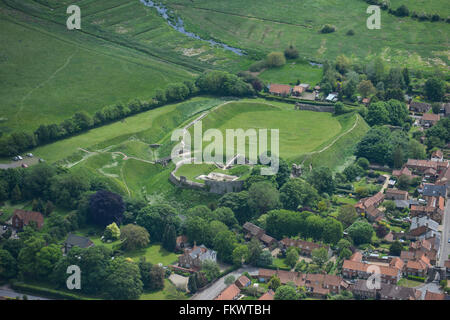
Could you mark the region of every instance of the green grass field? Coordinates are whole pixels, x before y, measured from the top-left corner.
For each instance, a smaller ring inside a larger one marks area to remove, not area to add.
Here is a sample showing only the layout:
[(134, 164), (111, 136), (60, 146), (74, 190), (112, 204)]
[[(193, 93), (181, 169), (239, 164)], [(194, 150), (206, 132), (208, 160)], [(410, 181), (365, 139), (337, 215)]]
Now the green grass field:
[(295, 85), (299, 79), (301, 83), (307, 83), (313, 86), (317, 85), (320, 81), (322, 77), (322, 69), (317, 66), (312, 66), (307, 62), (303, 60), (299, 59), (294, 61), (289, 60), (286, 65), (279, 68), (268, 69), (262, 72), (259, 76), (262, 79), (268, 82), (273, 83), (288, 84)]
[[(295, 160), (304, 154), (312, 152), (318, 148), (329, 143), (340, 134), (347, 125), (354, 124), (355, 118), (344, 123), (329, 113), (324, 113), (308, 111), (302, 111), (294, 110), (293, 105), (281, 103), (268, 103), (261, 100), (242, 100), (244, 101), (235, 102), (228, 104), (216, 109), (203, 119), (203, 133), (209, 128), (216, 128), (221, 131), (226, 141), (226, 130), (240, 128), (244, 130), (253, 129), (279, 129), (279, 155), (289, 161)], [(235, 146), (224, 143), (230, 152)], [(249, 142), (247, 138), (246, 142), (247, 148), (246, 154), (248, 155)], [(268, 139), (269, 151), (270, 149), (270, 136)], [(258, 150), (257, 154), (261, 154), (264, 150)]]
[[(419, 22), (410, 18), (398, 18), (382, 10), (381, 16), (381, 30), (367, 30), (366, 21), (369, 16), (366, 12), (368, 4), (361, 0), (307, 0), (300, 2), (293, 0), (274, 2), (270, 0), (250, 0), (245, 2), (238, 0), (220, 1), (198, 0), (193, 3), (189, 0), (164, 0), (185, 22), (191, 31), (226, 42), (231, 45), (267, 52), (284, 50), (288, 45), (293, 44), (299, 49), (301, 56), (311, 59), (333, 59), (341, 53), (362, 61), (367, 57), (379, 55), (391, 63), (416, 68), (424, 68), (436, 66), (445, 68), (449, 65), (448, 48), (448, 39), (450, 25), (444, 22), (435, 23), (427, 22)], [(442, 11), (441, 16), (448, 17), (449, 9), (446, 1), (435, 0), (426, 5), (427, 9), (432, 6)], [(336, 25), (337, 31), (330, 34), (322, 34), (318, 31), (326, 24)], [(355, 31), (355, 36), (347, 36), (346, 32), (351, 29)], [(397, 0), (394, 6), (403, 2), (414, 3), (407, 0)], [(414, 7), (421, 7), (416, 1)]]

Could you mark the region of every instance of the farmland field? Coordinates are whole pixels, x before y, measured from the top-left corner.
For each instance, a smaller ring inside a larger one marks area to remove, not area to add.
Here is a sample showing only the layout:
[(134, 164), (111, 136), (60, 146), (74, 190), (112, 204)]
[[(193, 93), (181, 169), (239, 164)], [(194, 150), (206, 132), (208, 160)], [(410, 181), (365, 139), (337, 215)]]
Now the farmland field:
[[(419, 67), (445, 66), (447, 70), (449, 62), (448, 47), (450, 24), (443, 22), (421, 22), (408, 18), (398, 18), (382, 10), (381, 15), (381, 30), (368, 30), (366, 24), (368, 3), (361, 0), (325, 0), (307, 1), (284, 0), (276, 2), (269, 0), (256, 0), (242, 1), (238, 0), (220, 1), (198, 0), (193, 3), (189, 0), (165, 0), (164, 2), (183, 18), (190, 29), (197, 33), (217, 39), (234, 46), (264, 51), (281, 51), (291, 44), (298, 48), (301, 55), (310, 59), (333, 59), (341, 53), (360, 61), (379, 54), (387, 61), (404, 66)], [(449, 8), (445, 1), (434, 0), (425, 7), (441, 10), (441, 16), (448, 17)], [(336, 25), (337, 31), (330, 34), (320, 34), (320, 30), (324, 24)], [(394, 8), (402, 2), (415, 3), (414, 1), (399, 0), (393, 3)], [(345, 35), (350, 28), (356, 33), (352, 36)]]

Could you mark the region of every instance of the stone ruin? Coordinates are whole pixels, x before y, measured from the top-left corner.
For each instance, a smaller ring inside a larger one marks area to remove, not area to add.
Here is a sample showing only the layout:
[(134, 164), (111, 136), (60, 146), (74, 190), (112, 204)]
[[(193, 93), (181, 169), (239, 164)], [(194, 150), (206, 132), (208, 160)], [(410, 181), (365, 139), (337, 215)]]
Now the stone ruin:
[(302, 167), (301, 165), (293, 164), (292, 165), (292, 170), (291, 172), (292, 176), (296, 178), (301, 176), (302, 174)]

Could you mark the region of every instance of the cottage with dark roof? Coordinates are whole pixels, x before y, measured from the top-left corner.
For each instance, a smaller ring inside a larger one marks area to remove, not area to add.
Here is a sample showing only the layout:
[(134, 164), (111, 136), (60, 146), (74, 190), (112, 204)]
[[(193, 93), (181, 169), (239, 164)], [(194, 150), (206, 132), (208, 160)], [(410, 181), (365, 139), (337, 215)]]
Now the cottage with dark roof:
[(64, 244), (64, 253), (67, 254), (74, 246), (85, 249), (91, 247), (93, 247), (95, 244), (88, 238), (76, 235), (70, 233), (67, 239)]

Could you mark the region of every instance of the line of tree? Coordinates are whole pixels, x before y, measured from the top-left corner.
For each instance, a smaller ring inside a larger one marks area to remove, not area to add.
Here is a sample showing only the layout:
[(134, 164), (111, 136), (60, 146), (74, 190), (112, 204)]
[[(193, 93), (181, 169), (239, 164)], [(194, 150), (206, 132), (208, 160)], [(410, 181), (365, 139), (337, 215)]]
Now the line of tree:
[(15, 132), (11, 134), (0, 137), (0, 156), (13, 156), (30, 149), (84, 132), (90, 129), (123, 119), (129, 116), (150, 110), (171, 103), (183, 101), (198, 94), (207, 94), (223, 96), (235, 96), (239, 97), (250, 96), (254, 94), (253, 87), (237, 76), (223, 71), (211, 71), (200, 75), (194, 82), (190, 81), (186, 81), (182, 83), (177, 83), (169, 84), (165, 90), (158, 90), (155, 95), (155, 98), (148, 101), (134, 100), (126, 104), (119, 104), (105, 107), (98, 111), (92, 116), (83, 110), (76, 113), (70, 118), (65, 120), (58, 124), (42, 124), (33, 132)]

